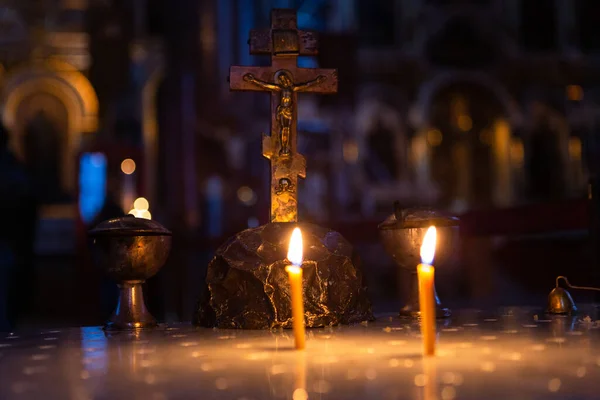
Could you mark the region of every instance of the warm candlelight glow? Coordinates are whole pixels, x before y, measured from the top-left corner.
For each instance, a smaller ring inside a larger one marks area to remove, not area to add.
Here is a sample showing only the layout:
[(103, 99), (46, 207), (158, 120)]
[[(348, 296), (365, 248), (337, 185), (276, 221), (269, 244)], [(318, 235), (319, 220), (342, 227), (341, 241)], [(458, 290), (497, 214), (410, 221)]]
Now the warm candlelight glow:
[(307, 370), (306, 353), (302, 352), (298, 354), (296, 363), (295, 378), (294, 391), (292, 397), (293, 400), (305, 400), (309, 398), (306, 389), (306, 379)]
[(301, 232), (299, 228), (295, 228), (292, 233), (289, 246), (287, 258), (293, 265), (299, 267), (302, 265), (303, 257), (303, 249), (302, 236)]
[[(424, 400), (434, 400), (438, 399), (437, 392), (437, 379), (436, 377), (437, 373), (436, 368), (436, 364), (434, 360), (428, 359), (423, 361), (423, 369), (425, 380), (424, 388), (423, 393)], [(444, 395), (442, 393), (442, 399), (445, 399)]]
[(420, 271), (425, 274), (429, 274), (428, 275), (432, 274), (434, 269), (433, 268), (431, 265), (425, 264), (420, 264), (419, 267)]
[(301, 275), (302, 273), (302, 268), (294, 265), (290, 265), (285, 267), (285, 269), (288, 274), (296, 276), (297, 275)]
[(421, 260), (422, 264), (432, 265), (434, 259), (436, 244), (436, 229), (434, 226), (430, 226), (427, 231), (424, 237), (420, 252)]

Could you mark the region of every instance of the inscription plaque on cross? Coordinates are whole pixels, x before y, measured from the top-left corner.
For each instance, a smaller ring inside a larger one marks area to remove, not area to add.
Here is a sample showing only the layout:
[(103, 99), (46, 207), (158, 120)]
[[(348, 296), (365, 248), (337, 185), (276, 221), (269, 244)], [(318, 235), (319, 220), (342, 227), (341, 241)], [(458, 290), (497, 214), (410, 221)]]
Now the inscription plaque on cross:
[(337, 89), (337, 69), (319, 69), (301, 68), (297, 66), (297, 56), (315, 56), (318, 51), (317, 35), (313, 32), (297, 30), (296, 10), (284, 9), (274, 9), (271, 13), (271, 28), (267, 30), (252, 30), (249, 35), (250, 54), (259, 55), (271, 54), (271, 67), (231, 66), (229, 76), (230, 90), (247, 91), (271, 91), (271, 124), (270, 135), (263, 135), (262, 146), (263, 156), (270, 160), (271, 168), (271, 182), (270, 187), (271, 203), (270, 222), (295, 222), (298, 218), (298, 176), (306, 178), (306, 160), (297, 150), (297, 92), (318, 93), (335, 93)]

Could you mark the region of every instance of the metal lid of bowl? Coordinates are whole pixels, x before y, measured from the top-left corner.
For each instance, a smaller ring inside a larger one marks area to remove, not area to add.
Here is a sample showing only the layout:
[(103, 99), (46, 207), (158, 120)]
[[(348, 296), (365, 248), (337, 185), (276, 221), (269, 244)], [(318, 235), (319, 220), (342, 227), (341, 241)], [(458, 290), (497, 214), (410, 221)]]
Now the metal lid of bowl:
[(137, 218), (132, 215), (127, 215), (122, 217), (110, 219), (99, 223), (96, 227), (89, 231), (89, 236), (171, 236), (172, 232), (156, 221), (142, 218)]
[(409, 208), (403, 209), (399, 207), (399, 202), (394, 203), (394, 214), (390, 215), (385, 221), (378, 225), (378, 229), (402, 229), (425, 228), (430, 226), (443, 227), (459, 226), (460, 222), (458, 217), (449, 215), (441, 211), (430, 208), (422, 207)]

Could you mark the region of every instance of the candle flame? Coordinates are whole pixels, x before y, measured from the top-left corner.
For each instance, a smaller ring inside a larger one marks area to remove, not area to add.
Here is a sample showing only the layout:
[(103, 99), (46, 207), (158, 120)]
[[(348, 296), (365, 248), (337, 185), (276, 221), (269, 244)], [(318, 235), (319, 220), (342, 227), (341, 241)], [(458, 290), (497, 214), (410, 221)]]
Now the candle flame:
[(434, 226), (430, 226), (427, 231), (424, 237), (420, 252), (421, 260), (423, 264), (431, 265), (434, 259), (436, 244), (436, 229)]
[(301, 267), (303, 260), (303, 246), (301, 230), (296, 227), (293, 231), (291, 236), (287, 258), (294, 266)]

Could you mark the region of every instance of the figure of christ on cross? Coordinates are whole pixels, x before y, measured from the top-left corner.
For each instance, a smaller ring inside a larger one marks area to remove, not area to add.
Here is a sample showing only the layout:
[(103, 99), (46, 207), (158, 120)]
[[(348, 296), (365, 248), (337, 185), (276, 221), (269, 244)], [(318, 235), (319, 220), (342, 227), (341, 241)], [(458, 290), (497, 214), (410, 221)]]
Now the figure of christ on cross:
[(274, 9), (271, 16), (271, 28), (267, 30), (252, 30), (249, 43), (251, 54), (271, 55), (271, 67), (243, 66), (231, 66), (229, 75), (230, 89), (244, 91), (266, 91), (271, 93), (271, 135), (263, 135), (263, 155), (271, 162), (271, 213), (270, 218), (271, 222), (294, 222), (298, 220), (297, 183), (299, 176), (305, 178), (306, 161), (303, 156), (297, 152), (297, 93), (335, 93), (337, 89), (337, 69), (321, 69), (301, 68), (297, 66), (297, 57), (305, 55), (312, 56), (317, 55), (317, 39), (315, 33), (298, 30), (296, 24), (296, 14), (294, 10)]
[(290, 155), (289, 143), (294, 111), (293, 104), (292, 93), (305, 90), (310, 87), (321, 83), (326, 80), (326, 76), (320, 75), (316, 78), (310, 81), (298, 84), (294, 84), (289, 73), (284, 70), (276, 71), (275, 80), (279, 83), (273, 83), (260, 80), (250, 73), (244, 75), (243, 79), (269, 91), (280, 92), (280, 102), (276, 109), (276, 119), (279, 124), (281, 148), (279, 154), (283, 156)]

